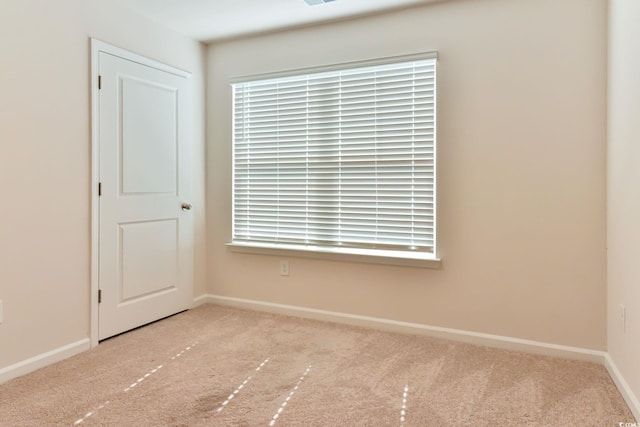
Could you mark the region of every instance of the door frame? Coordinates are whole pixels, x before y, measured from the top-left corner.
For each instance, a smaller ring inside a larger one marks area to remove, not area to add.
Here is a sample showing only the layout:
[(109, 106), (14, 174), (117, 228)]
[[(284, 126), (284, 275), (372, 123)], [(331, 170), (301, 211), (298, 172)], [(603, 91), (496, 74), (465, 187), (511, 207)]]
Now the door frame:
[(98, 297), (99, 287), (100, 211), (99, 184), (100, 180), (100, 151), (99, 128), (99, 60), (100, 53), (106, 53), (134, 62), (188, 79), (192, 77), (191, 73), (128, 51), (93, 38), (91, 38), (91, 72), (90, 76), (91, 94), (91, 250), (90, 323), (90, 335), (91, 347), (96, 347), (99, 342), (99, 308)]

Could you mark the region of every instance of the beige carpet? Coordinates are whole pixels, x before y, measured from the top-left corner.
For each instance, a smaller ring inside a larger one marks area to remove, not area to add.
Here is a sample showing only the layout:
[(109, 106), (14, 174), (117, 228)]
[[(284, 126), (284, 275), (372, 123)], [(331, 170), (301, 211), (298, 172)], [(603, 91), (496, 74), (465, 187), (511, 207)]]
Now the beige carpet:
[(617, 426), (621, 422), (634, 422), (634, 418), (602, 365), (517, 353), (423, 337), (403, 335), (211, 305), (205, 305), (104, 342), (98, 348), (0, 386), (0, 426), (10, 426), (404, 426)]

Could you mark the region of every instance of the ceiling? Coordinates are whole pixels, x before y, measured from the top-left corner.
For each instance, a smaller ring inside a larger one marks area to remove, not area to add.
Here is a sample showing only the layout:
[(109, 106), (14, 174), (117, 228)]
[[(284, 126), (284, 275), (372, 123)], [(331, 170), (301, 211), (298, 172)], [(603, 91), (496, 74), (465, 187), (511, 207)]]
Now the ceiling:
[(419, 4), (431, 3), (438, 0), (336, 0), (328, 3), (311, 6), (307, 5), (304, 0), (116, 0), (126, 7), (182, 34), (201, 41), (214, 41), (219, 39), (228, 38), (327, 21), (341, 19)]

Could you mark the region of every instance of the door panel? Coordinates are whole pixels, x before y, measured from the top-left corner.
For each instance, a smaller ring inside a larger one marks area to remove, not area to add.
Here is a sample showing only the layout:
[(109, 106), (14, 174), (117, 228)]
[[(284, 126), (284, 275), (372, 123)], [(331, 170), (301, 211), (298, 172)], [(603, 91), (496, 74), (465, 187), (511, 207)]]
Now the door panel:
[(99, 201), (99, 284), (102, 298), (99, 307), (99, 339), (103, 339), (189, 308), (193, 300), (193, 225), (191, 212), (181, 209), (182, 203), (190, 203), (190, 136), (189, 129), (190, 81), (183, 76), (104, 52), (99, 52), (99, 73), (101, 77), (101, 88), (99, 92), (99, 176), (102, 192)]
[(177, 194), (176, 179), (177, 153), (178, 101), (176, 88), (157, 85), (153, 81), (136, 79), (124, 75), (119, 80), (121, 97), (122, 121), (122, 193), (127, 194), (139, 194), (170, 193)]
[(162, 292), (175, 291), (178, 280), (179, 263), (178, 250), (178, 225), (176, 220), (163, 220), (138, 223), (120, 224), (120, 240), (119, 255), (122, 263), (121, 274), (119, 278), (120, 296), (119, 304), (150, 296)]

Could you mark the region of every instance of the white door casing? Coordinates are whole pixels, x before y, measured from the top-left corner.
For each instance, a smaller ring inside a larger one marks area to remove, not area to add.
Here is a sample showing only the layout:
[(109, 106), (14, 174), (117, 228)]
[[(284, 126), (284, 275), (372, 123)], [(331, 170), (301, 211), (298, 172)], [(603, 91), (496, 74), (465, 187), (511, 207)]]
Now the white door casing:
[(93, 174), (96, 193), (94, 197), (93, 218), (92, 343), (190, 308), (193, 301), (193, 216), (191, 212), (192, 128), (190, 109), (192, 95), (190, 74), (92, 39), (92, 75), (95, 79), (93, 94)]

